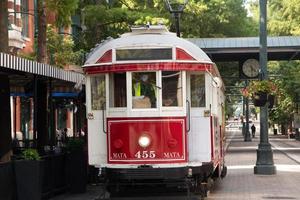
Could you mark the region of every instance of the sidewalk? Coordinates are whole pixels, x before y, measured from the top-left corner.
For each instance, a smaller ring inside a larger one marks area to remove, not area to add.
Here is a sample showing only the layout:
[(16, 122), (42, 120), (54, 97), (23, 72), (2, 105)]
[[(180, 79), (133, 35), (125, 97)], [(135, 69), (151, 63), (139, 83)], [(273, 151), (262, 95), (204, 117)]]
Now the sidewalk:
[(213, 189), (210, 193), (207, 199), (212, 200), (249, 200), (282, 199), (280, 200), (289, 199), (300, 199), (299, 187), (300, 183), (300, 142), (293, 139), (287, 139), (281, 135), (277, 136), (270, 135), (270, 141), (273, 151), (273, 157), (277, 170), (277, 174), (273, 175), (254, 175), (254, 166), (256, 162), (256, 149), (258, 148), (259, 138), (259, 134), (250, 142), (244, 142), (241, 132), (228, 132), (228, 138), (231, 138), (226, 156), (226, 164), (228, 167), (228, 173), (225, 178), (216, 182)]

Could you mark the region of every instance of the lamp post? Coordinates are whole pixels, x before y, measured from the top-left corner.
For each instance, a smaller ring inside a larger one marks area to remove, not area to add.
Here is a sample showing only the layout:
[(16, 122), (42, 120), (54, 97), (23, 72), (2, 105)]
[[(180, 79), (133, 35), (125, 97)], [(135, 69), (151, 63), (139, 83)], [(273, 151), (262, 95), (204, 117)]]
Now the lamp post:
[[(251, 138), (251, 136), (249, 130), (249, 98), (247, 97), (245, 97), (245, 117), (246, 119), (244, 140), (246, 142), (252, 141)], [(249, 81), (248, 80), (244, 81), (246, 82), (246, 88), (249, 84)]]
[(188, 0), (165, 0), (165, 2), (168, 8), (170, 13), (174, 16), (175, 20), (175, 24), (176, 32), (177, 37), (180, 37), (180, 30), (179, 23), (180, 15), (182, 14), (185, 7), (188, 2)]
[[(260, 142), (258, 146), (257, 153), (257, 159), (256, 164), (254, 168), (254, 173), (257, 174), (271, 175), (276, 173), (276, 168), (274, 165), (273, 157), (273, 153), (269, 142), (268, 135), (268, 102), (265, 106), (261, 107), (260, 112)], [(260, 8), (260, 50), (259, 55), (260, 59), (259, 59), (261, 71), (261, 80), (268, 79), (267, 64), (267, 22), (266, 24), (267, 18), (267, 0), (259, 0)]]

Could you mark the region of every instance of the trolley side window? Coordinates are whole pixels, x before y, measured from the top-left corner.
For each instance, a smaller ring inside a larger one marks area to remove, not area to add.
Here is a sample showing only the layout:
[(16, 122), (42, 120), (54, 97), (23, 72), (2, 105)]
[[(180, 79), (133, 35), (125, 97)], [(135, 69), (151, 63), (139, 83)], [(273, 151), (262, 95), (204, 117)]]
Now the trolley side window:
[(162, 102), (163, 106), (172, 107), (170, 106), (182, 107), (183, 105), (182, 101), (183, 97), (182, 92), (182, 75), (180, 71), (163, 71), (162, 74)]
[(172, 48), (158, 48), (156, 49), (117, 49), (116, 52), (116, 60), (118, 61), (122, 61), (141, 60), (172, 60)]
[(205, 107), (206, 102), (205, 101), (205, 78), (204, 74), (192, 74), (191, 77), (191, 82), (190, 80), (191, 88), (191, 106), (194, 107)]
[(126, 82), (126, 73), (111, 73), (109, 76), (109, 94), (110, 92), (109, 99), (109, 106), (112, 107), (125, 107), (127, 106), (127, 102), (126, 87), (127, 89)]
[(132, 75), (132, 107), (135, 108), (156, 108), (157, 106), (157, 100), (156, 73), (154, 72), (133, 72)]
[(91, 86), (91, 106), (92, 110), (101, 110), (103, 105), (105, 102), (105, 75), (102, 75), (98, 76), (94, 76), (90, 78)]

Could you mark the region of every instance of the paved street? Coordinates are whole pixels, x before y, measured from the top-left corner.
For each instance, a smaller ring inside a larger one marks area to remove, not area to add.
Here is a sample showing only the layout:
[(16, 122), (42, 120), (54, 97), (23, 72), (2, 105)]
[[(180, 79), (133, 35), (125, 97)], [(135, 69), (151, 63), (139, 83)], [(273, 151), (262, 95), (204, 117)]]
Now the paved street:
[[(272, 146), (274, 155), (274, 159), (277, 169), (277, 175), (254, 175), (253, 170), (256, 160), (256, 151), (259, 140), (258, 134), (251, 142), (244, 142), (240, 131), (232, 131), (227, 133), (228, 143), (228, 148), (226, 158), (226, 163), (228, 167), (228, 174), (224, 179), (216, 181), (212, 190), (209, 194), (207, 200), (250, 200), (285, 199), (300, 199), (299, 187), (300, 183), (300, 142), (293, 139), (289, 139), (285, 136), (280, 135), (276, 136), (270, 135), (270, 142)], [(89, 186), (87, 194), (74, 195), (66, 194), (53, 198), (53, 200), (95, 200), (99, 198), (102, 190), (100, 186)], [(111, 198), (120, 200), (139, 199), (188, 199), (183, 195), (178, 195), (180, 196), (149, 197)], [(194, 197), (190, 199), (199, 199), (201, 198)]]
[(270, 135), (270, 142), (272, 146), (274, 155), (274, 160), (277, 170), (277, 175), (254, 175), (253, 168), (256, 161), (256, 151), (259, 138), (257, 137), (251, 142), (244, 142), (240, 132), (231, 132), (230, 135), (234, 136), (229, 145), (226, 157), (226, 163), (228, 167), (228, 173), (226, 178), (217, 182), (207, 199), (212, 200), (222, 199), (223, 200), (235, 200), (279, 199), (300, 199), (299, 187), (300, 181), (300, 142), (293, 139), (286, 139), (286, 136), (274, 136)]

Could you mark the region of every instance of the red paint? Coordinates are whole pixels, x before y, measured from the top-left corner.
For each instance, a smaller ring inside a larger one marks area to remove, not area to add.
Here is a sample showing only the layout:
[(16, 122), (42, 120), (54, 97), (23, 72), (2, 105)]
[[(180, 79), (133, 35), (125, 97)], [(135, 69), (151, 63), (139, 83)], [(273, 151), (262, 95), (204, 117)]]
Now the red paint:
[(86, 74), (96, 74), (101, 73), (116, 72), (137, 71), (147, 71), (151, 70), (153, 71), (162, 70), (175, 71), (179, 70), (194, 71), (209, 71), (214, 74), (215, 73), (216, 73), (214, 68), (212, 64), (208, 63), (183, 63), (169, 62), (163, 63), (160, 62), (156, 63), (144, 63), (122, 64), (117, 64), (105, 65), (91, 66), (85, 67), (84, 70)]
[[(187, 162), (186, 132), (185, 127), (185, 118), (177, 117), (172, 118), (165, 117), (161, 118), (108, 118), (108, 157), (108, 163), (119, 164), (147, 164), (170, 163), (180, 163)], [(149, 146), (145, 148), (140, 147), (138, 143), (139, 137), (143, 135), (148, 135), (151, 141)], [(123, 145), (120, 149), (114, 143), (119, 140), (123, 141)]]
[(112, 62), (112, 50), (108, 50), (110, 51), (105, 52), (101, 58), (99, 59), (98, 60), (96, 63), (105, 63)]
[(176, 60), (196, 60), (184, 50), (179, 48), (176, 48)]
[(121, 139), (117, 139), (113, 141), (113, 146), (115, 149), (119, 149), (123, 147), (124, 143)]

